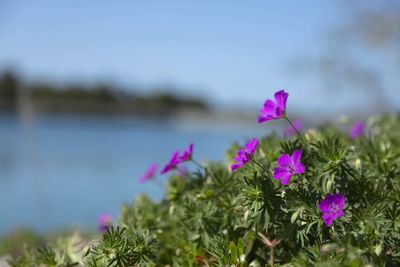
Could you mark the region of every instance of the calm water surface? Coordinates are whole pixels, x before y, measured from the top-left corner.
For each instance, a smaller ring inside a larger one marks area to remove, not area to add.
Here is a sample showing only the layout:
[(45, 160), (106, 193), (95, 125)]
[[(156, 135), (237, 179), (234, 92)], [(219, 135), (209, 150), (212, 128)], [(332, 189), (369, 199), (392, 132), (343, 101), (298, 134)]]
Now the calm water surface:
[[(199, 161), (208, 160), (225, 160), (226, 149), (235, 141), (243, 142), (248, 138), (262, 135), (267, 129), (260, 126), (248, 127), (225, 125), (215, 122), (200, 125), (195, 122), (166, 122), (119, 118), (82, 118), (63, 116), (41, 116), (27, 122), (14, 115), (0, 115), (0, 235), (24, 225), (39, 231), (50, 231), (72, 227), (90, 229), (96, 226), (98, 214), (107, 211), (117, 217), (122, 203), (131, 202), (139, 193), (146, 193), (156, 200), (163, 198), (163, 191), (153, 183), (138, 184), (137, 180), (151, 163), (156, 162), (163, 164), (168, 161), (171, 154), (175, 149), (183, 149), (191, 142), (195, 142), (195, 156)], [(167, 177), (159, 177), (164, 183)]]

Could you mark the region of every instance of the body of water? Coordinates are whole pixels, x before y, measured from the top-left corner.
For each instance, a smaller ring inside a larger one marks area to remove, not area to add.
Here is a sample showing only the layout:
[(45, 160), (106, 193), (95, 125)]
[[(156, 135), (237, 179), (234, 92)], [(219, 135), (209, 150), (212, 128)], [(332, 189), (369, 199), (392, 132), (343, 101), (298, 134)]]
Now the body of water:
[[(173, 151), (177, 149), (182, 150), (193, 141), (195, 145), (195, 157), (198, 161), (211, 160), (225, 161), (225, 152), (234, 141), (242, 142), (254, 136), (259, 136), (266, 133), (266, 126), (256, 125), (249, 127), (226, 125), (220, 122), (198, 123), (194, 120), (183, 122), (142, 120), (129, 118), (97, 118), (91, 117), (81, 118), (65, 116), (37, 116), (24, 121), (16, 115), (0, 115), (0, 235), (23, 226), (40, 231), (51, 231), (74, 227), (89, 229), (96, 227), (98, 215), (103, 212), (109, 212), (117, 218), (122, 203), (132, 202), (139, 193), (146, 193), (156, 200), (163, 197), (164, 191), (153, 183), (139, 184), (137, 180), (152, 162), (158, 162), (160, 167), (168, 161)], [(164, 183), (168, 177), (160, 176), (158, 178)]]

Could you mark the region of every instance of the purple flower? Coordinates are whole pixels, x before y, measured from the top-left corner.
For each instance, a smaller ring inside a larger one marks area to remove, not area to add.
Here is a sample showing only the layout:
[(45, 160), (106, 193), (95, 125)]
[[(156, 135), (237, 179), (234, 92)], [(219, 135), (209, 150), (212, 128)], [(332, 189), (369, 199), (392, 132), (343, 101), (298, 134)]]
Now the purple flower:
[(108, 227), (112, 225), (112, 216), (108, 213), (104, 213), (100, 215), (98, 221), (98, 228), (101, 233), (104, 233)]
[(181, 161), (179, 159), (179, 151), (175, 151), (171, 159), (167, 165), (164, 168), (161, 172), (161, 174), (164, 174), (177, 168), (177, 166)]
[(301, 161), (302, 151), (303, 150), (295, 150), (292, 156), (292, 157), (288, 154), (284, 154), (279, 157), (277, 161), (279, 166), (274, 170), (274, 178), (278, 180), (282, 180), (282, 184), (287, 185), (288, 185), (290, 181), (292, 176), (296, 174), (301, 174), (305, 172), (305, 167)]
[(192, 144), (194, 143), (190, 144), (188, 148), (185, 150), (184, 150), (183, 154), (179, 158), (181, 162), (188, 161), (192, 160), (193, 150), (194, 144)]
[[(297, 134), (296, 130), (291, 126), (285, 130), (285, 136), (287, 137), (291, 137)], [(299, 131), (302, 127), (302, 121), (299, 119), (297, 119), (293, 121), (293, 126)]]
[(285, 116), (286, 106), (287, 99), (289, 94), (284, 91), (285, 90), (281, 90), (277, 92), (276, 92), (274, 96), (275, 97), (275, 101), (274, 101), (270, 99), (266, 100), (263, 107), (260, 111), (260, 115), (258, 118), (258, 123), (260, 123), (268, 121), (282, 118)]
[(183, 162), (192, 160), (194, 144), (190, 144), (188, 148), (184, 150), (181, 156), (179, 155), (179, 151), (174, 152), (174, 153), (170, 161), (164, 168), (161, 172), (161, 174), (164, 174), (170, 171), (177, 169), (178, 165)]
[(142, 177), (139, 178), (139, 182), (142, 183), (144, 183), (150, 180), (155, 177), (157, 170), (157, 164), (155, 163), (153, 163)]
[(235, 156), (235, 160), (237, 163), (231, 165), (231, 170), (234, 171), (244, 166), (250, 161), (251, 157), (255, 152), (257, 148), (259, 141), (258, 139), (254, 138), (246, 144), (245, 148), (243, 148), (239, 149), (236, 158)]
[(365, 125), (364, 121), (357, 121), (350, 130), (349, 133), (349, 137), (352, 139), (358, 138), (360, 136), (364, 133)]
[(322, 218), (327, 226), (329, 226), (333, 223), (334, 219), (341, 217), (344, 215), (343, 209), (346, 201), (345, 197), (341, 194), (329, 194), (325, 196), (325, 197), (321, 202), (319, 206), (320, 210), (323, 214)]

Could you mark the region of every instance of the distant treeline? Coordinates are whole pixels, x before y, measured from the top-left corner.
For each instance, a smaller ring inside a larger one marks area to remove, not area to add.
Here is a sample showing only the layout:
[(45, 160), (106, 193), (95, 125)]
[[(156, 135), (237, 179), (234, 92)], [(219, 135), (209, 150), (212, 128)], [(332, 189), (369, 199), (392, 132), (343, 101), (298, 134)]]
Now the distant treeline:
[(93, 86), (73, 85), (58, 86), (52, 83), (44, 82), (29, 84), (22, 80), (12, 72), (5, 72), (0, 75), (0, 110), (7, 111), (16, 111), (20, 106), (27, 105), (36, 112), (84, 113), (125, 114), (144, 116), (168, 117), (179, 111), (187, 110), (203, 112), (209, 111), (206, 103), (200, 99), (192, 97), (190, 98), (179, 96), (162, 89), (156, 90), (159, 92), (149, 95), (139, 95), (134, 89), (130, 90), (123, 89), (107, 84)]

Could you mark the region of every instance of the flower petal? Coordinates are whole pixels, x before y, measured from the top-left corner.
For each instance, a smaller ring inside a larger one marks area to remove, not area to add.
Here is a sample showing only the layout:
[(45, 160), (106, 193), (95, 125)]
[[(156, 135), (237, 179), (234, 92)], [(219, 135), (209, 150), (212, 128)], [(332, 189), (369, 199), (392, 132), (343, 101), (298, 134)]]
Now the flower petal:
[(282, 179), (288, 176), (288, 175), (291, 176), (291, 174), (286, 168), (278, 167), (274, 169), (274, 178), (278, 180)]
[(289, 154), (284, 154), (280, 156), (277, 161), (279, 165), (283, 167), (284, 166), (286, 166), (291, 163), (291, 159)]
[(305, 171), (305, 166), (300, 162), (298, 162), (294, 164), (295, 168), (295, 173), (298, 174), (303, 174)]
[(335, 218), (338, 218), (344, 216), (344, 211), (342, 210), (340, 210), (335, 213)]
[(281, 90), (277, 92), (276, 91), (275, 95), (274, 95), (277, 107), (279, 107), (282, 112), (284, 112), (286, 109), (286, 105), (287, 99), (289, 94), (284, 91), (285, 90)]
[(279, 107), (276, 107), (275, 112), (274, 119), (278, 119), (282, 118), (284, 114), (284, 110)]
[(326, 198), (320, 202), (319, 207), (320, 211), (326, 213), (330, 212), (330, 208), (329, 207), (331, 203), (328, 201), (326, 201)]
[(283, 178), (282, 180), (282, 184), (284, 185), (288, 185), (291, 179), (292, 175), (289, 171)]
[(269, 115), (265, 116), (264, 115), (260, 115), (258, 118), (258, 123), (266, 122), (274, 119), (275, 118)]
[(360, 136), (364, 133), (365, 125), (366, 124), (362, 121), (358, 121), (351, 129), (349, 132), (349, 137), (353, 139), (354, 139)]
[(344, 205), (345, 205), (346, 199), (343, 194), (338, 193), (340, 194), (332, 195), (331, 194), (332, 198), (332, 202), (334, 202), (337, 206), (338, 204), (339, 208), (343, 209)]
[(248, 161), (249, 159), (248, 153), (243, 149), (239, 149), (237, 153), (237, 156), (235, 158), (236, 161), (241, 162)]
[(242, 164), (239, 164), (235, 163), (237, 164), (232, 164), (231, 166), (231, 170), (234, 171), (235, 171), (239, 168), (243, 166)]
[(255, 138), (253, 139), (246, 144), (246, 152), (252, 155), (254, 154), (259, 143), (259, 140)]
[(155, 163), (153, 163), (142, 177), (139, 178), (139, 182), (142, 183), (146, 182), (150, 180), (156, 175), (157, 169), (157, 164)]
[(194, 143), (190, 144), (188, 148), (184, 150), (183, 154), (179, 158), (179, 159), (181, 162), (188, 161), (192, 159), (193, 150), (194, 144), (192, 144)]
[(170, 161), (170, 164), (175, 165), (179, 164), (181, 162), (179, 158), (179, 151), (175, 151)]
[(295, 163), (300, 161), (302, 156), (302, 150), (295, 150), (292, 156), (292, 160), (294, 164)]
[(335, 204), (339, 209), (343, 209), (346, 200), (344, 196), (344, 195), (340, 194), (327, 194), (320, 204), (320, 210), (323, 212), (331, 212), (330, 206), (332, 205), (330, 204)]
[(161, 172), (161, 174), (163, 174), (167, 173), (175, 168), (171, 166), (173, 165), (167, 164)]
[(107, 229), (107, 227), (111, 226), (112, 224), (113, 219), (110, 213), (104, 213), (100, 215), (98, 221), (98, 227), (100, 232), (104, 233)]
[(334, 219), (335, 218), (331, 215), (333, 214), (327, 213), (322, 216), (322, 217), (326, 225), (329, 226), (333, 223)]
[(260, 111), (260, 115), (258, 119), (259, 124), (260, 123), (262, 122), (271, 120), (275, 118), (275, 114), (276, 106), (275, 102), (269, 99), (267, 100), (266, 100), (263, 107)]
[(260, 110), (261, 114), (266, 115), (271, 115), (271, 116), (275, 115), (276, 104), (273, 100), (267, 99), (269, 100), (266, 100), (262, 109)]

